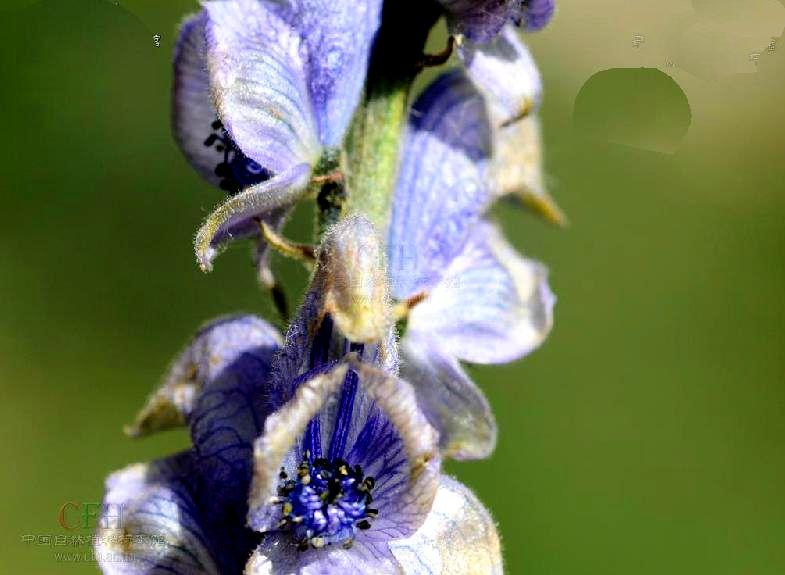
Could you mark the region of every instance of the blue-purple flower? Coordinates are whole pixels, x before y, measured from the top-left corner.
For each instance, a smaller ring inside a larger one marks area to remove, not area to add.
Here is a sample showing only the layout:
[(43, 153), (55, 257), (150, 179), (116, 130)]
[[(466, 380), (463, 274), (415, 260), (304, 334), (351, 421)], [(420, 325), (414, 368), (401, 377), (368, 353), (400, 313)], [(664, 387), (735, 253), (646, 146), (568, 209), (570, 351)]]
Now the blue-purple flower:
[[(276, 228), (281, 226), (290, 208), (306, 191), (314, 171), (331, 169), (362, 91), (371, 45), (379, 25), (381, 0), (325, 3), (321, 0), (214, 0), (204, 3), (204, 10), (183, 23), (175, 55), (175, 80), (173, 90), (173, 122), (176, 139), (193, 166), (206, 178), (232, 195), (209, 216), (197, 234), (194, 246), (202, 269), (210, 269), (217, 251), (232, 238), (258, 235), (260, 219)], [(266, 267), (263, 242), (259, 256), (262, 269)]]
[(247, 562), (246, 573), (473, 573), (479, 565), (488, 573), (501, 573), (498, 537), (492, 519), (468, 489), (440, 473), (439, 432), (421, 410), (415, 387), (397, 376), (397, 353), (393, 326), (377, 318), (390, 318), (382, 245), (370, 223), (359, 215), (343, 219), (324, 235), (311, 287), (282, 347), (274, 329), (261, 320), (247, 316), (220, 320), (204, 329), (173, 366), (161, 389), (153, 395), (130, 431), (142, 434), (185, 422), (190, 425), (193, 449), (152, 464), (131, 466), (109, 477), (105, 504), (125, 506), (122, 521), (112, 526), (104, 516), (96, 551), (106, 573), (240, 573)]
[(520, 257), (484, 215), (497, 196), (492, 178), (494, 126), (487, 101), (459, 70), (446, 73), (427, 88), (414, 105), (405, 140), (387, 240), (393, 297), (412, 306), (401, 345), (402, 376), (416, 386), (422, 407), (440, 430), (443, 450), (455, 458), (487, 457), (495, 445), (496, 425), (486, 399), (460, 366), (459, 360), (480, 364), (509, 362), (534, 350), (545, 338), (552, 327), (552, 310), (555, 299), (547, 285), (547, 271), (542, 264)]

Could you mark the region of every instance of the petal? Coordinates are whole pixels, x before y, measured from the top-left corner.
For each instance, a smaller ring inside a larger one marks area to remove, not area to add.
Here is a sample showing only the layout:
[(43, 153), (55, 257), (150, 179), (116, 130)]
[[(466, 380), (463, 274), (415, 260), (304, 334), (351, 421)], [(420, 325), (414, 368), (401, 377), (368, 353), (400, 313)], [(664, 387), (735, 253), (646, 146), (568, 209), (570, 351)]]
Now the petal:
[(519, 38), (514, 27), (508, 24), (494, 41), (488, 44), (464, 43), (459, 53), (464, 61), (468, 75), (482, 93), (487, 99), (494, 124), (499, 125), (507, 124), (523, 117), (539, 106), (542, 92), (542, 83), (539, 71), (531, 54)]
[[(261, 434), (266, 416), (279, 407), (272, 398), (270, 372), (274, 354), (278, 351), (280, 340), (276, 330), (264, 321), (246, 316), (226, 325), (223, 332), (227, 350), (234, 350), (235, 358), (207, 382), (194, 404), (193, 411), (188, 419), (194, 451), (200, 473), (200, 488), (209, 495), (203, 507), (210, 520), (217, 523), (244, 525), (247, 512), (247, 498), (252, 472), (253, 441)], [(214, 353), (206, 360), (215, 362), (220, 356)]]
[(301, 197), (308, 183), (311, 168), (306, 164), (299, 164), (265, 182), (255, 185), (236, 195), (232, 196), (217, 208), (205, 221), (197, 233), (195, 240), (195, 249), (198, 262), (204, 271), (212, 270), (212, 262), (220, 250), (233, 238), (256, 234), (258, 229), (257, 219), (275, 223), (282, 211), (291, 206)]
[(298, 438), (302, 436), (308, 424), (343, 382), (348, 366), (342, 365), (302, 383), (297, 387), (294, 398), (266, 419), (263, 434), (254, 443), (254, 472), (249, 504), (250, 508), (249, 525), (259, 531), (269, 531), (279, 518), (272, 515), (279, 510), (269, 504), (270, 500), (275, 494), (279, 482), (278, 473), (283, 465), (298, 462), (297, 451)]
[(207, 54), (208, 65), (215, 104), (223, 124), (244, 154), (275, 174), (301, 163), (314, 164), (320, 153), (307, 81), (306, 51), (299, 33), (279, 13), (277, 3), (254, 0), (230, 0), (205, 2)]
[(448, 21), (452, 33), (465, 35), (470, 40), (476, 42), (486, 42), (492, 39), (502, 28), (507, 21), (515, 15), (514, 6), (517, 2), (510, 0), (438, 0), (448, 13)]
[(324, 0), (290, 0), (284, 3), (290, 6), (288, 21), (299, 30), (308, 48), (308, 81), (311, 99), (319, 130), (321, 144), (331, 149), (340, 145), (359, 100), (365, 79), (371, 46), (380, 23), (382, 0), (358, 0), (351, 2), (335, 2)]
[(487, 400), (482, 392), (466, 374), (455, 358), (440, 349), (437, 338), (430, 338), (409, 330), (401, 345), (402, 360), (401, 365), (402, 377), (415, 387), (419, 404), (429, 420), (439, 432), (440, 447), (444, 455), (457, 459), (476, 459), (488, 457), (495, 448), (497, 432), (496, 422)]
[(443, 476), (431, 512), (422, 527), (410, 538), (389, 543), (392, 552), (400, 564), (403, 572), (421, 575), (471, 575), (475, 574), (502, 575), (503, 569), (499, 537), (493, 519), (483, 505), (469, 489), (451, 477)]
[(212, 104), (206, 58), (206, 51), (204, 34), (205, 13), (198, 13), (187, 18), (182, 24), (174, 53), (174, 78), (172, 96), (173, 131), (175, 139), (186, 157), (193, 166), (203, 177), (216, 186), (220, 184), (220, 177), (215, 174), (215, 168), (222, 160), (223, 154), (219, 154), (214, 147), (205, 145), (205, 141), (212, 131), (211, 124), (217, 120), (217, 112)]
[(388, 255), (393, 296), (404, 299), (436, 283), (451, 260), (462, 250), (470, 231), (486, 208), (491, 198), (486, 176), (491, 144), (490, 126), (483, 98), (458, 70), (441, 76), (425, 90), (414, 105), (406, 135), (395, 193), (388, 237)]
[(247, 355), (252, 355), (269, 366), (270, 359), (281, 343), (281, 338), (277, 330), (266, 322), (253, 316), (228, 316), (214, 321), (204, 326), (172, 364), (161, 386), (152, 394), (132, 425), (127, 427), (126, 432), (130, 435), (138, 437), (159, 431), (185, 425), (204, 391), (211, 388), (219, 378), (227, 372), (238, 369)]
[[(371, 426), (371, 418), (366, 419), (366, 425), (352, 442), (354, 446), (347, 458), (352, 459), (353, 453), (360, 455), (357, 459), (368, 473), (376, 477), (375, 502), (385, 513), (374, 520), (373, 528), (365, 533), (365, 540), (377, 541), (377, 549), (389, 539), (406, 536), (419, 528), (430, 510), (437, 489), (441, 461), (438, 452), (438, 435), (419, 407), (415, 390), (411, 385), (381, 369), (365, 364), (356, 364), (352, 367), (359, 375), (362, 389), (381, 411), (380, 420), (387, 419), (392, 425), (406, 456), (406, 467), (393, 473), (384, 471), (393, 468), (394, 441), (387, 439), (391, 432), (381, 420), (373, 426), (373, 433), (366, 434)], [(400, 481), (405, 477), (407, 482)]]
[(463, 253), (453, 261), (441, 282), (429, 293), (427, 298), (412, 310), (409, 318), (408, 329), (413, 335), (422, 335), (433, 341), (438, 341), (441, 349), (452, 356), (474, 363), (501, 363), (514, 360), (530, 352), (542, 343), (552, 327), (552, 311), (555, 299), (547, 283), (547, 271), (540, 263), (520, 257), (493, 225), (485, 223), (476, 228)]
[(167, 572), (181, 575), (221, 573), (210, 547), (211, 543), (207, 535), (208, 527), (198, 507), (190, 478), (193, 474), (192, 461), (188, 452), (149, 464), (135, 464), (113, 474), (106, 481), (106, 492), (96, 534), (96, 557), (104, 573), (130, 575)]

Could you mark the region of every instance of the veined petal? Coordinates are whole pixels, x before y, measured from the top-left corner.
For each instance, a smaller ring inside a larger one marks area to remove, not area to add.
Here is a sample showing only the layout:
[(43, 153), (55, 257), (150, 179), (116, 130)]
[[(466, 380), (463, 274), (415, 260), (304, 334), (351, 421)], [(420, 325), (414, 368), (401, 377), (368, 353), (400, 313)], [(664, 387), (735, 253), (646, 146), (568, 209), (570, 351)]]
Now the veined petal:
[(454, 357), (439, 349), (438, 333), (419, 333), (409, 330), (401, 343), (401, 376), (415, 387), (419, 404), (430, 421), (439, 432), (440, 447), (444, 455), (457, 459), (476, 459), (488, 457), (495, 448), (497, 432), (496, 422), (487, 400), (482, 392), (467, 375)]
[(207, 2), (204, 6), (207, 16), (206, 26), (207, 58), (214, 101), (224, 126), (244, 154), (275, 174), (301, 163), (313, 165), (318, 158), (321, 149), (309, 94), (307, 70), (307, 51), (299, 32), (281, 15), (281, 4), (254, 0), (223, 0)]
[(189, 453), (183, 453), (153, 463), (132, 465), (111, 475), (106, 482), (106, 492), (96, 534), (96, 556), (104, 573), (115, 575), (141, 575), (151, 573), (173, 573), (179, 575), (218, 575), (221, 571), (208, 535), (209, 525), (201, 515), (191, 481), (194, 471)]
[[(383, 417), (389, 420), (399, 437), (406, 456), (408, 481), (402, 484), (384, 476), (384, 469), (391, 465), (393, 449), (373, 449), (374, 441), (365, 442), (361, 436), (368, 428), (369, 420), (359, 433), (353, 451), (363, 447), (365, 468), (378, 479), (375, 494), (377, 504), (385, 509), (385, 515), (374, 519), (374, 528), (367, 533), (368, 540), (377, 542), (377, 547), (391, 538), (404, 537), (413, 532), (421, 525), (430, 510), (438, 485), (441, 460), (438, 450), (438, 433), (429, 423), (419, 407), (415, 390), (410, 384), (378, 368), (365, 364), (356, 364), (352, 367), (358, 372), (363, 389), (380, 410)], [(384, 427), (376, 424), (377, 430)]]
[(263, 434), (254, 443), (254, 472), (249, 504), (249, 525), (256, 530), (265, 531), (270, 530), (277, 521), (277, 508), (270, 508), (270, 501), (275, 495), (279, 481), (279, 470), (288, 463), (293, 463), (295, 468), (299, 461), (297, 446), (299, 437), (302, 436), (308, 424), (344, 381), (349, 366), (342, 365), (302, 383), (297, 387), (294, 397), (266, 420)]
[(530, 53), (518, 36), (513, 25), (507, 25), (495, 40), (487, 44), (465, 43), (459, 53), (464, 61), (468, 75), (487, 100), (492, 120), (496, 126), (510, 123), (527, 115), (539, 106), (542, 93), (542, 83), (539, 71)]
[(251, 187), (240, 193), (229, 198), (214, 211), (205, 221), (197, 233), (195, 240), (195, 249), (198, 262), (204, 271), (212, 270), (212, 262), (222, 247), (232, 238), (251, 234), (258, 230), (258, 220), (270, 221), (287, 208), (294, 204), (304, 192), (309, 180), (310, 168), (309, 164), (299, 164), (271, 179)]
[(161, 386), (152, 394), (132, 425), (125, 430), (131, 436), (141, 436), (186, 424), (205, 390), (212, 390), (216, 382), (227, 374), (244, 368), (243, 363), (254, 357), (268, 369), (273, 354), (281, 344), (281, 337), (275, 328), (264, 321), (253, 316), (229, 316), (214, 321), (204, 326), (172, 364)]
[[(234, 353), (234, 358), (206, 382), (205, 386), (194, 402), (194, 407), (188, 419), (195, 457), (200, 471), (200, 488), (209, 495), (202, 508), (213, 523), (244, 525), (247, 512), (247, 494), (251, 480), (253, 442), (261, 434), (266, 416), (278, 407), (271, 399), (271, 364), (281, 341), (276, 329), (265, 322), (252, 316), (245, 316), (223, 325), (220, 334), (227, 353)], [(210, 354), (203, 354), (203, 361), (210, 362), (214, 370), (219, 360), (220, 349), (213, 345)]]
[(468, 488), (454, 479), (443, 475), (432, 509), (422, 527), (410, 538), (389, 543), (392, 552), (406, 574), (429, 575), (502, 575), (503, 569), (499, 538), (494, 522), (488, 511)]
[(431, 291), (426, 299), (412, 310), (407, 329), (413, 334), (426, 334), (430, 339), (438, 341), (441, 349), (452, 356), (474, 363), (500, 363), (514, 360), (530, 352), (542, 343), (552, 327), (552, 311), (555, 299), (547, 283), (547, 271), (542, 264), (520, 257), (493, 225), (485, 223), (477, 227), (463, 252), (452, 263), (439, 284)]
[(490, 125), (483, 98), (460, 71), (451, 71), (443, 75), (430, 85), (414, 104), (404, 144), (388, 234), (388, 256), (393, 296), (404, 299), (436, 283), (451, 260), (462, 250), (470, 232), (492, 199), (487, 179), (487, 169), (491, 146)]
[(308, 85), (322, 145), (329, 148), (338, 147), (341, 143), (361, 94), (366, 74), (370, 49), (380, 22), (382, 0), (357, 0), (350, 2), (336, 2), (328, 0), (289, 0), (282, 3), (289, 6), (289, 23), (298, 29), (308, 49)]

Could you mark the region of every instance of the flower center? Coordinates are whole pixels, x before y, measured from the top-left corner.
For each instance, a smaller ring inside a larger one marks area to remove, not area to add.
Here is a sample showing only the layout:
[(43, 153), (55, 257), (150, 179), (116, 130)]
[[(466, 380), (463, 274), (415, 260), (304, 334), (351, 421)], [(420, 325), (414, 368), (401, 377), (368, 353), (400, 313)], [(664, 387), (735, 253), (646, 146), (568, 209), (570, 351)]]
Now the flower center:
[(221, 161), (215, 166), (214, 173), (221, 179), (219, 187), (231, 195), (237, 194), (245, 188), (269, 180), (272, 174), (256, 162), (246, 156), (235, 143), (224, 128), (221, 120), (216, 120), (210, 125), (213, 131), (204, 142), (204, 146), (214, 148), (220, 155)]
[(300, 550), (305, 550), (309, 547), (318, 548), (339, 542), (346, 548), (351, 546), (356, 530), (371, 528), (368, 519), (378, 516), (378, 510), (368, 507), (372, 501), (371, 493), (375, 484), (374, 477), (364, 476), (360, 465), (350, 466), (345, 460), (318, 458), (311, 460), (308, 453), (292, 477), (281, 467), (277, 501), (281, 504), (283, 518), (278, 527), (290, 527)]

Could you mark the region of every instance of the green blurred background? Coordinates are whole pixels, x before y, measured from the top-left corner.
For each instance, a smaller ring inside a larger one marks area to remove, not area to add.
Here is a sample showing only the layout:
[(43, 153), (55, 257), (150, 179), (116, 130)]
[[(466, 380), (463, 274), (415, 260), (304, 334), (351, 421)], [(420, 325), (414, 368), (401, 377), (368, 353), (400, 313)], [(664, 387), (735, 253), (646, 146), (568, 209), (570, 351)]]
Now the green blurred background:
[[(785, 572), (785, 283), (785, 44), (768, 50), (785, 28), (785, 6), (773, 0), (747, 2), (564, 0), (551, 28), (528, 38), (545, 77), (546, 101), (542, 111), (550, 188), (571, 218), (567, 231), (552, 229), (510, 205), (496, 211), (517, 247), (548, 263), (558, 300), (555, 330), (543, 349), (514, 365), (472, 369), (495, 407), (502, 433), (495, 456), (485, 462), (451, 465), (451, 471), (474, 488), (501, 525), (507, 571), (513, 574), (780, 574)], [(25, 542), (25, 535), (73, 535), (57, 523), (63, 503), (100, 501), (105, 474), (131, 462), (152, 459), (188, 445), (179, 431), (135, 443), (121, 433), (175, 354), (200, 323), (219, 314), (241, 310), (271, 315), (269, 298), (256, 287), (246, 246), (230, 250), (210, 276), (198, 272), (192, 253), (191, 234), (220, 196), (193, 173), (173, 144), (169, 129), (170, 56), (177, 21), (196, 6), (192, 1), (13, 0), (0, 7), (4, 36), (0, 59), (2, 225), (0, 229), (0, 365), (2, 450), (0, 535), (5, 573), (94, 573), (96, 565), (58, 563), (56, 553), (67, 549)], [(306, 274), (295, 265), (280, 261), (293, 293), (302, 287)], [(305, 239), (310, 226), (305, 209), (290, 232)], [(584, 85), (595, 73), (612, 68), (632, 68), (611, 73)]]

